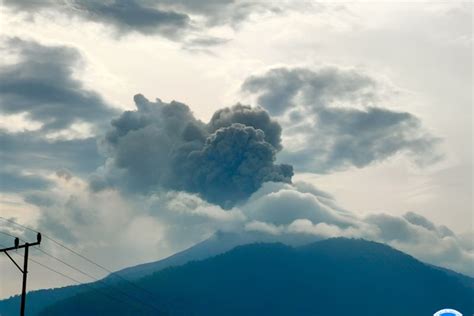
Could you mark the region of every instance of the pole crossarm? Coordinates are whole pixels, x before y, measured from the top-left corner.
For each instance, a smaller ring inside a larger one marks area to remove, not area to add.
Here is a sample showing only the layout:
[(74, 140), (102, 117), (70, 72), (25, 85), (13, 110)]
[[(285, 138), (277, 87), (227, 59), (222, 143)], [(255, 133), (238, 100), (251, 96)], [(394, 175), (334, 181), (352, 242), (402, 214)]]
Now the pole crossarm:
[[(14, 241), (14, 246), (0, 249), (0, 253), (4, 252), (8, 257), (22, 273), (22, 290), (20, 310), (20, 315), (23, 316), (25, 315), (26, 295), (26, 288), (28, 268), (28, 261), (29, 247), (33, 246), (40, 245), (42, 237), (40, 232), (37, 233), (37, 238), (36, 242), (30, 243), (27, 242), (21, 245), (19, 244), (20, 240), (17, 236)], [(23, 270), (16, 262), (8, 253), (8, 251), (20, 249), (24, 247), (24, 255)]]
[(18, 247), (13, 246), (11, 247), (0, 249), (0, 252), (6, 252), (8, 251), (15, 250), (23, 248), (30, 246), (35, 246), (40, 244), (40, 242), (35, 242), (33, 243), (26, 243), (22, 245), (16, 246)]

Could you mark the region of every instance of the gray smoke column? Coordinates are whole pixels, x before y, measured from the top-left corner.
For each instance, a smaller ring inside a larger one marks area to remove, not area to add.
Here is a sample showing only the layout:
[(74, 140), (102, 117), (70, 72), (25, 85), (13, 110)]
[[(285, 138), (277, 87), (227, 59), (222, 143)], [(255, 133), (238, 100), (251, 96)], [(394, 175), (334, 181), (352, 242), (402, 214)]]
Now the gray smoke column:
[(290, 183), (293, 173), (292, 166), (275, 164), (276, 154), (281, 148), (281, 128), (277, 122), (273, 121), (264, 109), (240, 105), (223, 109), (216, 112), (208, 124), (197, 120), (187, 105), (174, 101), (167, 103), (161, 101), (151, 102), (141, 95), (135, 95), (135, 102), (138, 110), (125, 112), (111, 123), (112, 127), (102, 142), (102, 147), (108, 158), (106, 163), (92, 178), (91, 187), (97, 190), (108, 187), (118, 187), (126, 191), (145, 194), (163, 189), (196, 193), (206, 200), (226, 208), (230, 208), (240, 201), (244, 201), (264, 183), (269, 181)]

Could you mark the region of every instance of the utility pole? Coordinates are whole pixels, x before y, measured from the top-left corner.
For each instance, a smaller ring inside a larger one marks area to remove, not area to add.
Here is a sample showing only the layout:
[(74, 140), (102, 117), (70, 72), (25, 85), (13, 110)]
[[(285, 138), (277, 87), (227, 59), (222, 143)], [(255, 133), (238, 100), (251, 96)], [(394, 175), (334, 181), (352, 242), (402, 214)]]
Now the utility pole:
[[(2, 249), (0, 249), (0, 252), (4, 252), (8, 257), (22, 273), (23, 278), (22, 281), (22, 289), (21, 304), (20, 315), (23, 316), (25, 315), (26, 293), (27, 276), (28, 270), (28, 263), (29, 247), (39, 245), (41, 242), (41, 233), (37, 232), (37, 241), (33, 243), (27, 243), (20, 245), (19, 242), (19, 238), (15, 238), (14, 242), (14, 246)], [(21, 249), (19, 248), (24, 248), (25, 250), (24, 256), (23, 269), (19, 266), (16, 262), (8, 253), (7, 251)]]

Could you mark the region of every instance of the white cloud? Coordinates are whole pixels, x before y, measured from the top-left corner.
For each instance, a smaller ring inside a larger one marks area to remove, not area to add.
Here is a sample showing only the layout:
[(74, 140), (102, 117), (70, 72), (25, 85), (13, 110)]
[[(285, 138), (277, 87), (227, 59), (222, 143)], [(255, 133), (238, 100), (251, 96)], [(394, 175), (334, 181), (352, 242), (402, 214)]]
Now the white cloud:
[(388, 244), (423, 261), (440, 266), (450, 268), (463, 273), (474, 275), (474, 253), (471, 240), (467, 236), (457, 235), (444, 226), (438, 226), (419, 214), (409, 212), (402, 216), (395, 216), (384, 213), (373, 214), (362, 217), (353, 212), (341, 209), (334, 200), (327, 195), (314, 188), (314, 193), (309, 193), (310, 184), (298, 183), (291, 185), (268, 183), (253, 195), (248, 202), (240, 207), (249, 220), (245, 225), (246, 230), (281, 236), (281, 241), (301, 240), (301, 236), (306, 236), (306, 242), (317, 239), (332, 237), (362, 238)]
[(41, 122), (37, 121), (30, 120), (27, 116), (28, 116), (26, 112), (21, 113), (6, 115), (0, 115), (0, 129), (5, 130), (10, 133), (14, 133), (28, 131), (33, 131), (41, 129), (43, 125)]
[[(35, 226), (44, 233), (53, 237), (109, 268), (116, 269), (165, 257), (207, 238), (218, 231), (246, 234), (258, 233), (262, 241), (279, 241), (292, 244), (309, 242), (331, 237), (361, 238), (386, 243), (423, 261), (473, 275), (474, 249), (468, 236), (458, 236), (444, 227), (433, 224), (429, 220), (414, 213), (409, 213), (404, 217), (394, 216), (382, 213), (362, 217), (353, 212), (340, 208), (332, 197), (307, 183), (298, 182), (293, 185), (278, 183), (267, 183), (244, 203), (227, 210), (204, 201), (196, 195), (182, 192), (161, 192), (146, 196), (124, 196), (114, 189), (97, 192), (89, 190), (87, 182), (66, 172), (59, 172), (50, 178), (55, 185), (48, 192), (29, 194), (27, 201), (39, 209), (40, 215)], [(33, 272), (37, 278), (31, 282), (31, 289), (65, 284), (63, 279), (50, 277), (37, 269)], [(70, 263), (83, 266), (84, 262), (77, 261), (55, 245), (46, 241), (41, 248), (71, 261)], [(1, 228), (26, 239), (34, 237), (19, 230), (11, 230), (8, 225)], [(32, 256), (44, 262), (49, 259), (36, 252)], [(7, 281), (9, 289), (14, 292), (13, 279)], [(102, 276), (104, 272), (95, 270), (94, 275)], [(8, 240), (2, 237), (2, 244)]]

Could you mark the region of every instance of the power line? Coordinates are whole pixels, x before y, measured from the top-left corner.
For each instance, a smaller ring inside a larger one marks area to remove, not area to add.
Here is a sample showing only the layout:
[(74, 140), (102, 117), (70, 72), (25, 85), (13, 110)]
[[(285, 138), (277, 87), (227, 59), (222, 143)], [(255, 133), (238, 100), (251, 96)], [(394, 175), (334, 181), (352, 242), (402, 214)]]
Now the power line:
[[(88, 284), (77, 280), (58, 271), (43, 264), (38, 261), (34, 260), (35, 259), (30, 258), (31, 261), (43, 267), (68, 279), (76, 283), (81, 284)], [(23, 257), (24, 256), (18, 253), (14, 253), (17, 255), (21, 257)], [(0, 246), (5, 247), (5, 245), (1, 244), (0, 245)]]
[[(116, 286), (108, 284), (102, 280), (89, 274), (57, 257), (43, 250), (38, 248), (37, 250), (50, 257), (65, 265), (74, 270), (106, 286), (113, 287), (116, 291), (120, 293), (129, 299), (138, 301), (142, 304), (146, 305), (156, 311), (161, 312), (157, 307), (150, 303), (142, 300), (138, 297), (129, 295), (129, 294), (121, 290)], [(84, 256), (64, 245), (52, 238), (48, 236), (43, 234), (42, 236), (47, 239), (52, 241), (58, 245), (71, 252), (86, 260), (91, 263), (118, 277), (138, 289), (145, 292), (153, 297), (155, 296), (149, 291), (122, 277), (99, 264)], [(19, 226), (25, 229), (29, 230), (33, 232), (38, 232), (33, 229), (10, 220), (0, 216), (0, 219)], [(16, 237), (3, 232), (1, 230), (0, 233), (3, 233), (12, 237)]]
[[(114, 276), (131, 285), (137, 289), (147, 293), (152, 299), (156, 296), (148, 290), (123, 277), (119, 274), (90, 259), (74, 250), (66, 246), (58, 241), (47, 235), (43, 234), (43, 237), (51, 241), (61, 247), (67, 250), (83, 259), (92, 264), (100, 268)], [(27, 226), (18, 223), (14, 221), (0, 216), (0, 219), (28, 230), (37, 233), (37, 231)]]
[[(153, 305), (146, 301), (141, 300), (139, 297), (133, 296), (121, 290), (118, 286), (110, 285), (98, 278), (78, 268), (59, 258), (41, 249), (36, 249), (41, 252), (47, 256), (63, 264), (77, 272), (78, 272), (90, 278), (98, 283), (103, 284), (106, 288), (108, 286), (116, 291), (122, 295), (126, 298), (136, 301), (143, 305), (145, 305), (150, 308), (156, 311), (161, 312), (157, 307)], [(4, 233), (1, 230), (0, 233)], [(72, 281), (80, 282), (76, 280)]]
[[(28, 258), (30, 260), (36, 264), (50, 271), (70, 280), (78, 284), (79, 285), (83, 285), (99, 293), (108, 297), (108, 298), (118, 302), (123, 303), (123, 301), (117, 298), (112, 296), (104, 291), (102, 291), (97, 288), (93, 287), (90, 283), (82, 282), (59, 271), (47, 266), (40, 262), (32, 258)], [(24, 256), (18, 253), (14, 253), (20, 257), (24, 257)], [(5, 247), (5, 245), (1, 244), (0, 245), (0, 246)]]
[(39, 248), (35, 250), (37, 250), (41, 252), (47, 256), (54, 259), (59, 262), (76, 271), (94, 280), (99, 281), (99, 279), (85, 272), (66, 262), (61, 259), (56, 257), (49, 253)]
[(1, 231), (0, 230), (0, 234), (1, 234), (5, 235), (9, 237), (16, 238), (16, 237), (8, 233)]
[[(35, 246), (40, 245), (42, 238), (41, 233), (38, 232), (36, 238), (36, 242), (27, 242), (20, 244), (19, 238), (14, 237), (14, 246), (1, 248), (0, 251), (4, 253), (14, 264), (22, 274), (22, 289), (20, 307), (20, 315), (25, 316), (27, 284), (28, 266), (29, 248)], [(9, 255), (8, 251), (16, 250), (24, 248), (23, 267), (19, 267), (21, 266)], [(3, 232), (6, 235), (11, 235), (7, 233)]]
[[(103, 290), (95, 287), (90, 284), (92, 283), (81, 282), (67, 275), (47, 266), (36, 260), (32, 259), (29, 259), (33, 262), (50, 271), (58, 274), (72, 281), (77, 283), (78, 285), (82, 285), (87, 287), (88, 288), (105, 296), (114, 301), (121, 303), (125, 302), (124, 301), (111, 295)], [(135, 304), (141, 305), (140, 304), (140, 303), (135, 302)]]
[(39, 251), (51, 258), (52, 258), (59, 262), (80, 273), (88, 277), (105, 286), (108, 286), (112, 288), (116, 291), (129, 299), (138, 301), (142, 304), (146, 305), (153, 309), (157, 310), (157, 308), (153, 305), (147, 302), (142, 300), (136, 296), (132, 296), (125, 292), (119, 289), (118, 286), (108, 284), (102, 280), (96, 277), (95, 277), (88, 273), (76, 267), (57, 257), (41, 249), (36, 249)]

